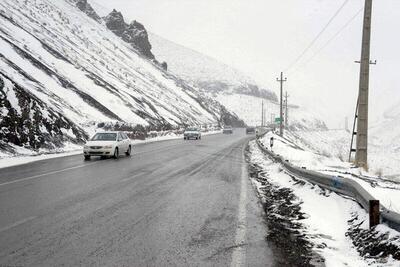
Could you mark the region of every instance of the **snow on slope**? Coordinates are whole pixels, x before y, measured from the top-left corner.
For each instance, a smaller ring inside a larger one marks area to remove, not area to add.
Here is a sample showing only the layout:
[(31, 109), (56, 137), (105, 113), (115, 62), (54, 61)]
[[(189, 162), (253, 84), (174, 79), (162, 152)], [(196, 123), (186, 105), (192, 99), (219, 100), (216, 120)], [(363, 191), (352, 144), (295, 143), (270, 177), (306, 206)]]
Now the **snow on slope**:
[(150, 33), (149, 35), (151, 42), (153, 45), (153, 51), (157, 56), (157, 58), (167, 60), (169, 69), (176, 73), (180, 73), (181, 77), (189, 80), (193, 80), (202, 82), (215, 81), (221, 81), (230, 84), (239, 85), (253, 82), (238, 71), (222, 63), (217, 62), (216, 60), (193, 50), (174, 43), (155, 34)]
[(382, 116), (381, 119), (371, 125), (369, 129), (369, 157), (368, 162), (370, 169), (381, 173), (385, 176), (400, 181), (400, 129), (400, 102), (397, 104), (387, 109)]
[(165, 39), (157, 35), (150, 33), (149, 37), (153, 46), (153, 51), (157, 58), (168, 62), (168, 69), (182, 77), (184, 79), (193, 83), (209, 92), (216, 93), (222, 92), (227, 93), (239, 93), (264, 97), (273, 100), (277, 100), (276, 96), (273, 92), (258, 87), (252, 79), (246, 76), (239, 71), (210, 57)]
[[(275, 102), (272, 102), (266, 99), (254, 96), (239, 94), (225, 94), (224, 93), (216, 95), (216, 99), (229, 110), (235, 113), (249, 125), (260, 125), (261, 119), (262, 102), (264, 102), (264, 107), (266, 114), (266, 123), (270, 123), (271, 119), (275, 120), (275, 117), (279, 117), (280, 109), (279, 104)], [(323, 121), (310, 112), (305, 109), (294, 106), (289, 106), (288, 111), (288, 120), (290, 129), (325, 129), (326, 127)]]
[[(214, 59), (200, 53), (167, 40), (154, 34), (148, 34), (153, 45), (153, 51), (157, 58), (164, 60), (168, 63), (169, 70), (177, 74), (207, 92), (209, 96), (214, 98), (226, 107), (230, 111), (236, 114), (249, 125), (259, 125), (261, 120), (261, 104), (263, 100), (266, 108), (266, 121), (269, 122), (272, 115), (279, 118), (279, 109), (277, 96), (271, 91), (263, 89), (258, 86), (248, 77), (236, 70)], [(326, 128), (324, 122), (311, 112), (309, 112), (305, 109), (291, 105), (289, 112), (289, 117), (292, 128), (322, 129)]]
[[(379, 122), (372, 124), (369, 130), (368, 164), (370, 174), (381, 176), (391, 180), (400, 182), (400, 144), (398, 140), (400, 140), (400, 117), (396, 112), (396, 107), (390, 109), (390, 112), (385, 112), (391, 115), (385, 117)], [(351, 132), (344, 130), (316, 131), (303, 130), (292, 132), (293, 136), (304, 144), (310, 149), (322, 155), (347, 161), (349, 154), (351, 138)]]
[[(105, 27), (105, 23), (99, 23), (78, 9), (73, 0), (1, 0), (0, 5), (0, 78), (2, 82), (11, 83), (22, 90), (22, 95), (31, 95), (46, 110), (50, 110), (69, 120), (72, 128), (80, 129), (99, 122), (119, 122), (157, 127), (165, 127), (186, 124), (214, 123), (221, 118), (221, 107), (214, 102), (200, 95), (198, 91), (142, 56), (127, 43), (115, 35)], [(10, 93), (5, 97), (15, 110), (24, 109), (21, 99), (17, 99)], [(7, 137), (7, 133), (15, 129), (5, 126), (0, 131), (2, 141)], [(0, 118), (2, 122), (6, 117), (5, 104), (0, 102), (1, 113)], [(24, 140), (32, 144), (31, 140), (41, 135), (40, 131)], [(25, 145), (21, 139), (13, 144)], [(18, 138), (19, 134), (18, 129), (14, 135)], [(50, 135), (56, 135), (50, 131)]]

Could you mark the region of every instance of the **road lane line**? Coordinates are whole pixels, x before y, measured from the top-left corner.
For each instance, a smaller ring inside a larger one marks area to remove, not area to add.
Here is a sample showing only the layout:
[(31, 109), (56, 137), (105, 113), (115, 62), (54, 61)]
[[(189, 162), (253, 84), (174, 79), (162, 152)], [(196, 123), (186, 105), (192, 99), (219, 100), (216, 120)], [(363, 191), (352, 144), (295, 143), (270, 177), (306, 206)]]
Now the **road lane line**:
[[(97, 162), (93, 162), (95, 163), (80, 165), (76, 166), (59, 170), (46, 173), (28, 177), (15, 180), (3, 183), (0, 184), (0, 187), (3, 186), (12, 184), (25, 181), (34, 179), (49, 175), (55, 174), (66, 171), (80, 168), (88, 166), (99, 163)], [(169, 148), (174, 146), (178, 146), (180, 144), (173, 144), (175, 145), (165, 146), (164, 147), (151, 150), (134, 153), (133, 156), (145, 153), (153, 152), (161, 150), (164, 150), (164, 148)]]
[(121, 182), (125, 182), (141, 176), (146, 174), (148, 172), (140, 172), (136, 174), (125, 178), (119, 181)]
[(46, 173), (41, 174), (28, 177), (15, 180), (3, 183), (0, 184), (0, 187), (3, 186), (12, 184), (29, 180), (35, 179), (46, 176), (59, 173), (70, 170), (81, 168), (88, 166), (89, 166), (99, 163), (97, 162), (93, 162), (95, 163), (80, 165), (63, 169)]
[(5, 231), (10, 230), (10, 229), (25, 223), (34, 219), (38, 217), (36, 216), (32, 216), (27, 218), (26, 218), (16, 222), (8, 226), (1, 228), (0, 229), (0, 233), (4, 232)]
[(241, 183), (239, 204), (238, 211), (238, 226), (236, 231), (235, 242), (235, 247), (232, 253), (231, 267), (241, 266), (245, 266), (246, 258), (246, 251), (245, 246), (246, 238), (247, 216), (246, 212), (247, 194), (247, 175), (248, 177), (246, 162), (244, 156), (244, 148), (243, 146), (242, 153), (241, 178)]

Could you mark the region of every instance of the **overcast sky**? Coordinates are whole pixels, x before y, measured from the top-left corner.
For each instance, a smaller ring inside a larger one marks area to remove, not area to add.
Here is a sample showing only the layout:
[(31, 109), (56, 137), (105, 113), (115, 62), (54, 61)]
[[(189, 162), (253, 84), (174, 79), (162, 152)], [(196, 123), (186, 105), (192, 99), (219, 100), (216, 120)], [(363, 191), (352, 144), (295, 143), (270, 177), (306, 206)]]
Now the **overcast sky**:
[[(278, 92), (279, 85), (275, 80), (281, 71), (286, 70), (309, 44), (343, 3), (344, 0), (122, 0), (89, 0), (104, 12), (113, 8), (121, 11), (128, 21), (135, 19), (143, 23), (148, 30), (177, 43), (213, 57), (242, 71), (262, 85)], [(363, 7), (364, 0), (349, 0), (341, 12), (305, 56), (284, 75), (289, 79), (285, 86), (291, 96), (290, 101), (305, 106), (310, 110), (322, 115), (332, 128), (343, 126), (345, 115), (353, 119), (358, 89), (359, 65), (353, 62), (361, 57), (362, 11), (325, 49), (319, 50), (329, 40)], [(377, 65), (371, 67), (370, 112), (372, 120), (378, 120), (387, 108), (400, 103), (400, 90), (397, 78), (400, 74), (397, 62), (400, 60), (400, 37), (398, 33), (400, 22), (400, 0), (375, 0), (373, 7), (371, 58), (378, 61)]]

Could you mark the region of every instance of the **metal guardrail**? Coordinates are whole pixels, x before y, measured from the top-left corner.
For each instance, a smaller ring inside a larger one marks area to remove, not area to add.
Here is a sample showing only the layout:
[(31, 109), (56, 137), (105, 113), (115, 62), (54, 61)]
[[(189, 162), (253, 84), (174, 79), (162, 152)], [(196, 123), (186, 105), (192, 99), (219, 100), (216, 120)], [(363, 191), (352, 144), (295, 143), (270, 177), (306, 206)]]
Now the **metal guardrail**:
[[(358, 183), (354, 180), (347, 178), (328, 175), (298, 167), (292, 164), (279, 155), (275, 154), (267, 148), (257, 139), (256, 141), (260, 149), (274, 160), (282, 165), (287, 173), (300, 177), (312, 183), (332, 191), (345, 195), (354, 199), (369, 213), (370, 211), (370, 201), (377, 201), (374, 197)], [(400, 232), (400, 214), (390, 210), (381, 204), (380, 205), (380, 220), (385, 223), (390, 227)]]

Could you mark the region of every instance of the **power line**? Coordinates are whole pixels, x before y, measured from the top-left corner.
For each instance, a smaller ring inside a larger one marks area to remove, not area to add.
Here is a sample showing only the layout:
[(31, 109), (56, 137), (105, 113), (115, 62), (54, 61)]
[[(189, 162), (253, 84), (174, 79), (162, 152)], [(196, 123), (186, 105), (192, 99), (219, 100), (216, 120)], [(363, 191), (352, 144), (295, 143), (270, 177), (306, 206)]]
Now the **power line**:
[(308, 51), (315, 43), (319, 38), (325, 31), (332, 22), (338, 15), (345, 6), (349, 1), (350, 0), (345, 0), (341, 6), (339, 8), (329, 20), (328, 22), (317, 35), (312, 41), (303, 51), (285, 70), (286, 71), (287, 71), (295, 65)]
[(296, 72), (302, 67), (303, 67), (309, 63), (324, 49), (334, 40), (340, 35), (340, 33), (346, 29), (360, 14), (363, 10), (363, 7), (356, 12), (356, 14), (351, 17), (335, 34), (322, 46), (304, 63), (299, 67), (296, 68), (296, 69), (288, 73), (292, 74)]

